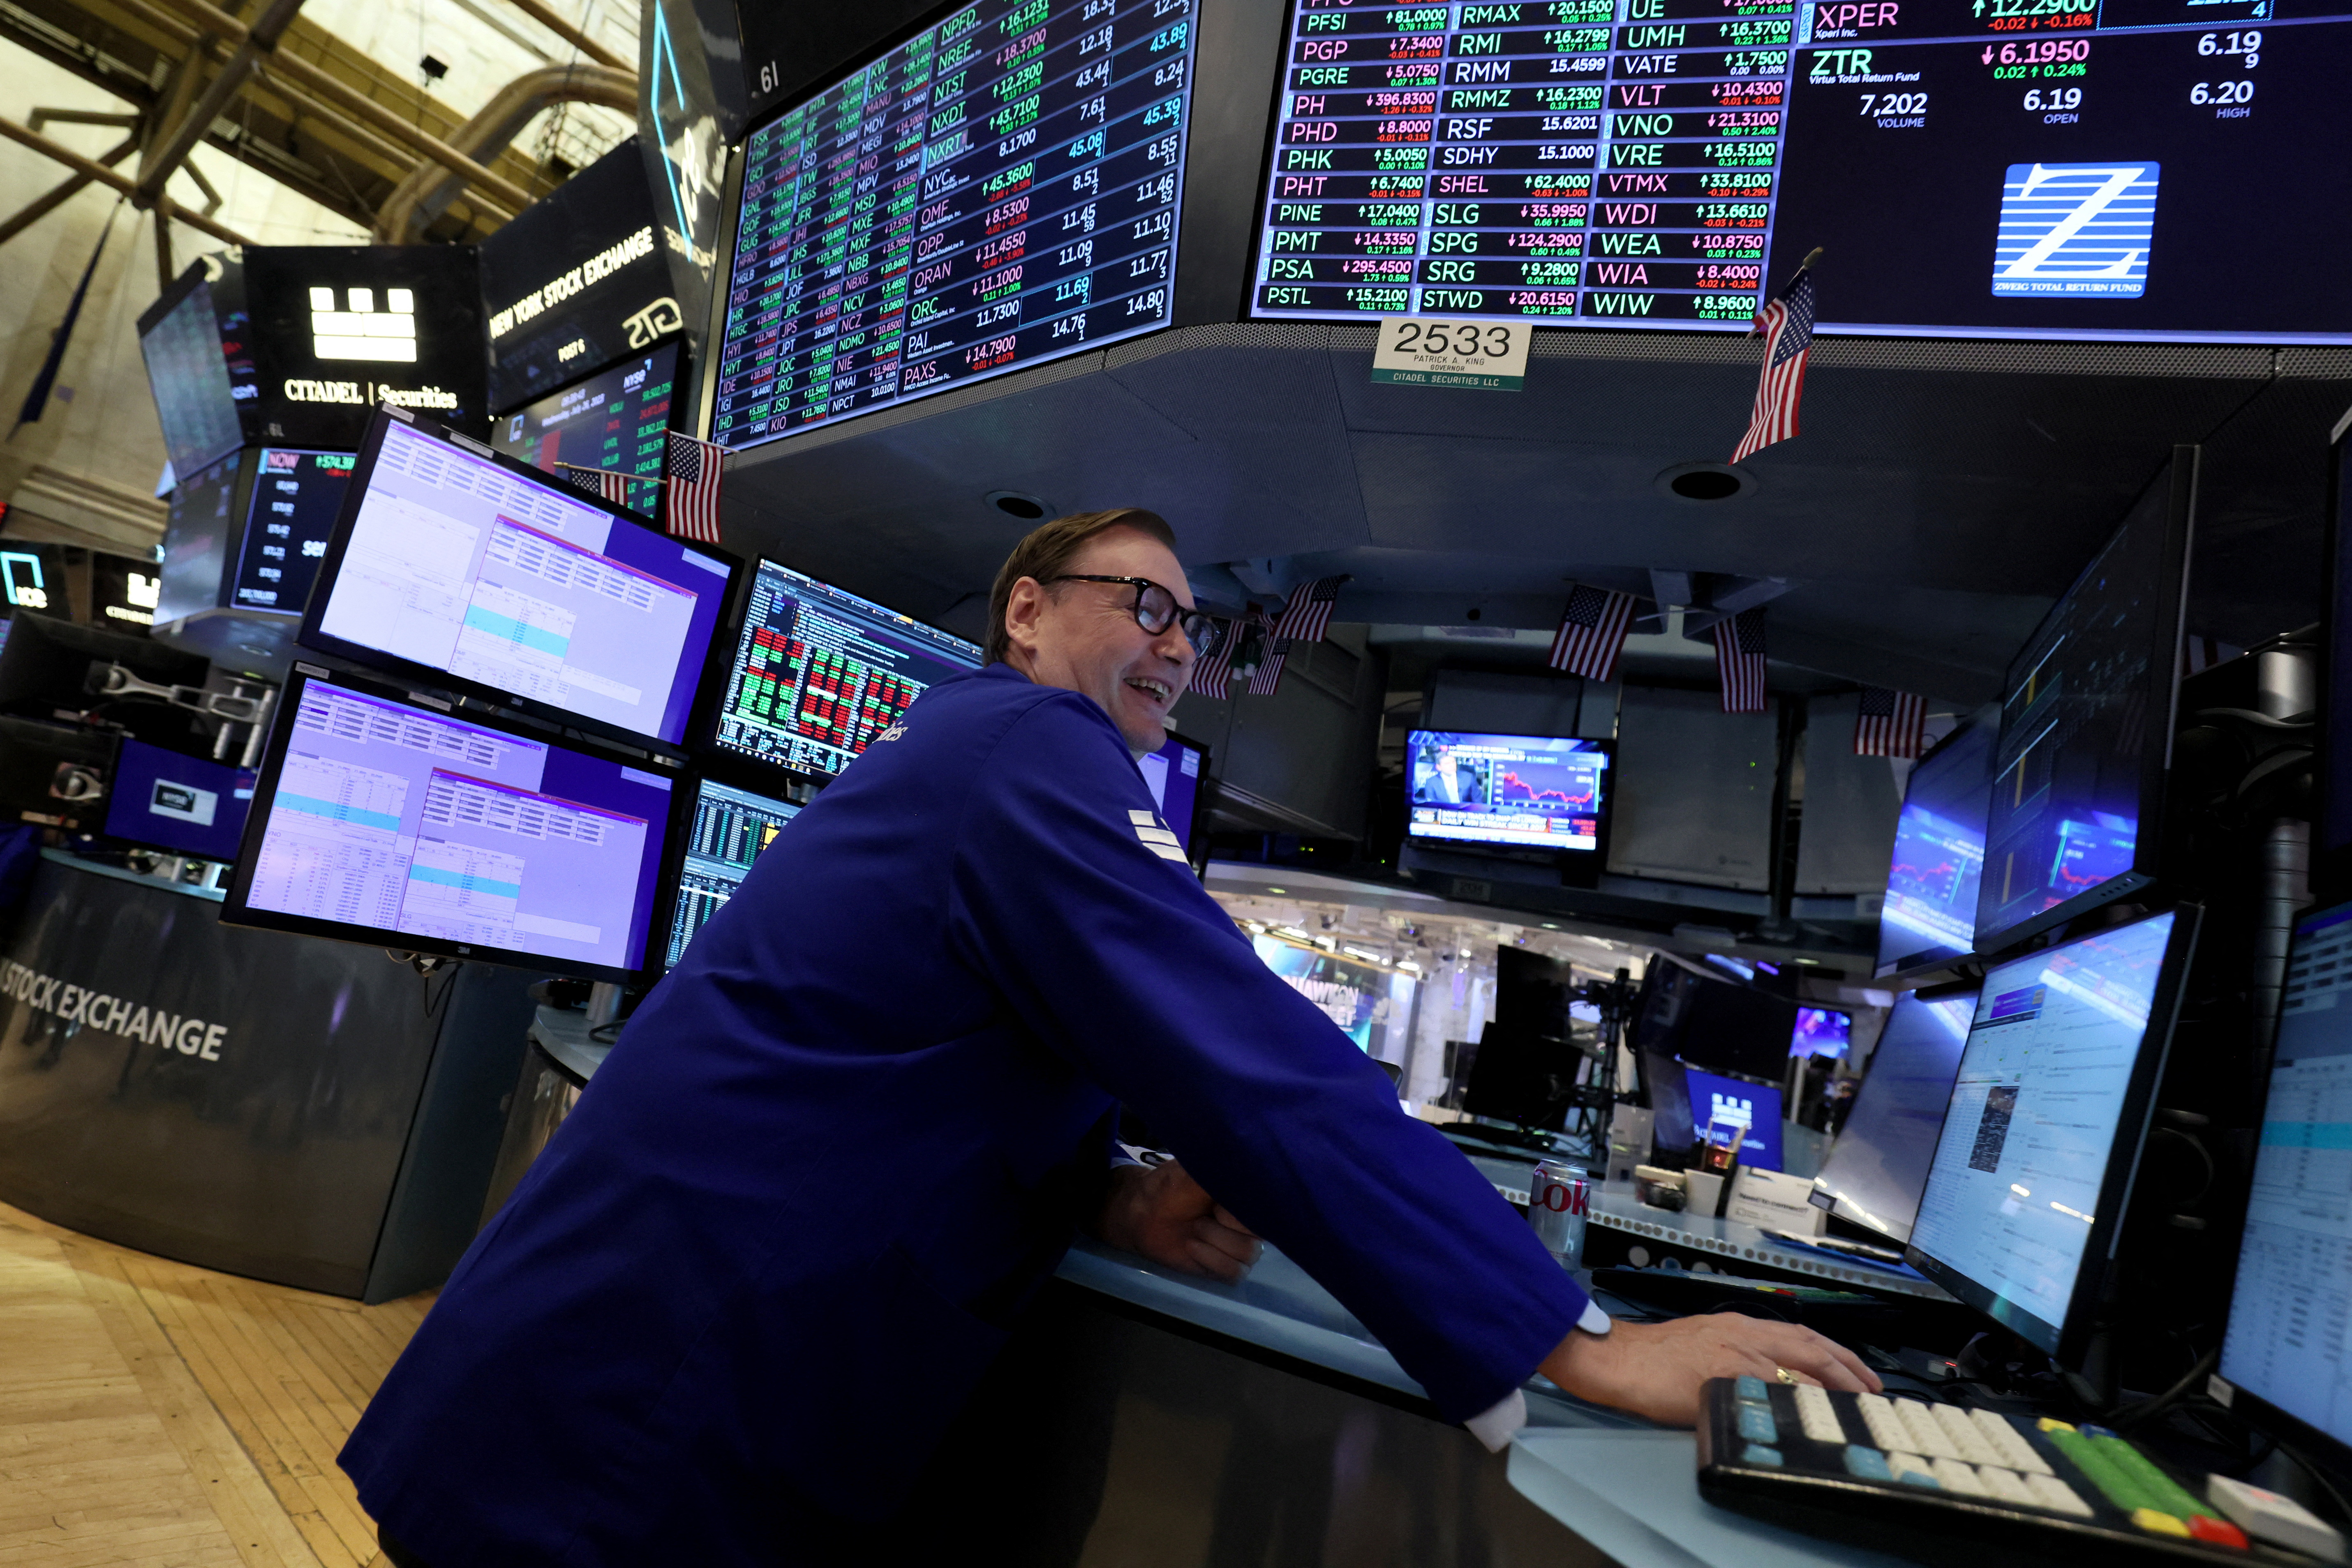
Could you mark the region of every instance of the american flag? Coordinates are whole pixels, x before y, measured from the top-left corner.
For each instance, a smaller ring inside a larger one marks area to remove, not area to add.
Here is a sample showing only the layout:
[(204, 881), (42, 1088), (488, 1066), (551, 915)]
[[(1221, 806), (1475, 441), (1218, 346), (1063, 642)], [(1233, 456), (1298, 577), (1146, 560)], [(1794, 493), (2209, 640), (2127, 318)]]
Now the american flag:
[(1572, 587), (1549, 657), (1549, 667), (1598, 681), (1610, 680), (1629, 631), (1636, 598), (1633, 595), (1576, 584)]
[(1917, 759), (1924, 750), (1925, 699), (1913, 694), (1883, 688), (1864, 687), (1861, 697), (1852, 751), (1857, 755)]
[(559, 462), (558, 467), (563, 469), (571, 483), (582, 490), (597, 495), (608, 501), (625, 506), (628, 501), (628, 482), (633, 476), (621, 472)]
[(1241, 638), (1243, 620), (1217, 621), (1218, 635), (1208, 655), (1197, 661), (1187, 690), (1220, 701), (1227, 697), (1233, 655)]
[(1751, 334), (1767, 338), (1767, 357), (1748, 431), (1729, 461), (1738, 464), (1764, 447), (1799, 434), (1799, 408), (1816, 313), (1810, 268), (1821, 252), (1812, 252), (1780, 296), (1766, 304), (1755, 316)]
[(1277, 690), (1288, 654), (1296, 648), (1323, 639), (1340, 585), (1350, 579), (1347, 574), (1315, 580), (1297, 589), (1278, 619), (1272, 623), (1265, 650), (1248, 687), (1253, 695), (1272, 695)]
[(1720, 683), (1722, 710), (1727, 713), (1759, 713), (1766, 710), (1766, 643), (1764, 609), (1755, 608), (1739, 612), (1712, 627)]
[(719, 518), (722, 447), (674, 431), (668, 437), (666, 457), (667, 476), (663, 498), (666, 531), (671, 535), (715, 545), (719, 543)]

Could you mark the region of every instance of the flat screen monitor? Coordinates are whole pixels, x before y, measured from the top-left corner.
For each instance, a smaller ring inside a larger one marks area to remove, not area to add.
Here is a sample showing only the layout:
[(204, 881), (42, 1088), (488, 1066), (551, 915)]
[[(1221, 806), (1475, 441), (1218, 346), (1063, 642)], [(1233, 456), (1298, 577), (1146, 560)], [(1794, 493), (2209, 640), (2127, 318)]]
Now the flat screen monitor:
[(711, 439), (735, 448), (1099, 346), (1170, 324), (1199, 10), (1165, 0), (1101, 0), (1091, 6), (987, 4), (962, 8), (753, 130), (745, 144), (740, 215), (719, 344)]
[(536, 400), (493, 421), (492, 444), (497, 450), (559, 479), (565, 477), (558, 463), (641, 477), (629, 482), (626, 506), (646, 517), (658, 517), (659, 488), (681, 354), (680, 345), (674, 341)]
[(175, 469), (178, 480), (171, 495), (160, 564), (161, 581), (153, 624), (161, 626), (222, 607), (222, 585), (236, 528), (236, 504), (244, 461), (233, 455), (202, 470)]
[(1900, 811), (1879, 924), (1876, 975), (1916, 973), (1973, 952), (1991, 782), (1990, 767), (2000, 710), (1990, 704), (1938, 742), (1912, 770)]
[(2236, 1391), (2230, 1408), (2325, 1458), (2337, 1474), (2352, 1471), (2352, 1394), (2342, 1372), (2352, 1345), (2352, 1324), (2342, 1305), (2352, 1293), (2352, 903), (2314, 909), (2298, 921), (2294, 932), (2248, 1210), (2219, 1365), (2220, 1376)]
[(2292, 169), (2332, 111), (2333, 85), (2352, 62), (2352, 27), (2331, 4), (2280, 27), (2271, 0), (2138, 0), (2013, 13), (1998, 5), (1820, 12), (1784, 3), (1626, 10), (1607, 0), (1550, 0), (1539, 8), (1290, 6), (1248, 307), (1257, 316), (1348, 321), (1374, 313), (1620, 329), (1741, 331), (1816, 246), (1825, 248), (1815, 331), (1911, 336), (2197, 342), (2347, 341), (2352, 306), (2284, 260), (2247, 268), (2211, 252), (2209, 232), (2271, 232), (2282, 257), (2318, 253), (2352, 237), (2352, 214), (2297, 207)]
[(233, 388), (220, 327), (205, 271), (201, 267), (190, 268), (166, 290), (163, 301), (142, 317), (140, 343), (172, 468), (178, 476), (197, 474), (237, 450), (244, 441), (238, 400)]
[(1412, 977), (1379, 964), (1260, 934), (1252, 939), (1255, 951), (1271, 971), (1319, 1008), (1361, 1051), (1384, 1060), (1399, 1060), (1400, 1051), (1389, 1047), (1401, 1045), (1412, 1016), (1415, 982)]
[(1691, 1119), (1697, 1139), (1727, 1142), (1734, 1128), (1738, 1129), (1740, 1163), (1745, 1167), (1777, 1172), (1783, 1168), (1783, 1095), (1779, 1086), (1708, 1071), (1685, 1064), (1685, 1081)]
[(1186, 859), (1191, 858), (1197, 814), (1205, 772), (1207, 748), (1171, 733), (1160, 750), (1137, 760), (1162, 821), (1179, 840), (1176, 847)]
[(0, 539), (0, 595), (10, 616), (21, 613), (63, 620), (72, 619), (72, 607), (67, 582), (65, 545)]
[(675, 967), (699, 930), (732, 896), (756, 858), (800, 810), (799, 806), (704, 778), (696, 784), (680, 847), (682, 856), (662, 965), (665, 970)]
[(121, 742), (103, 829), (106, 837), (174, 854), (226, 862), (237, 855), (257, 774), (253, 771), (165, 750), (127, 737)]
[(298, 667), (283, 694), (221, 918), (231, 922), (498, 963), (543, 965), (560, 973), (623, 982), (644, 969), (677, 777), (570, 744), (555, 744), (518, 724), (455, 715), (383, 689)]
[(1665, 953), (1647, 966), (1633, 1020), (1634, 1048), (1674, 1055), (1710, 1070), (1775, 1081), (1785, 1071), (1796, 1025), (1796, 1004), (1790, 999), (1711, 974)]
[(1910, 992), (1899, 996), (1874, 1048), (1850, 1111), (1814, 1184), (1817, 1204), (1826, 1198), (1832, 1214), (1902, 1243), (1909, 1239), (1974, 1013), (1979, 993), (1970, 988), (1929, 999)]
[(1410, 731), (1407, 744), (1408, 834), (1412, 838), (1534, 848), (1595, 856), (1602, 845), (1610, 788), (1611, 742), (1593, 740), (1422, 731)]
[(2336, 423), (2330, 452), (2325, 537), (2324, 654), (2321, 690), (2324, 743), (2317, 764), (2321, 803), (2314, 827), (2312, 889), (2326, 902), (2352, 891), (2352, 410)]
[(1653, 1112), (1653, 1143), (1657, 1155), (1676, 1166), (1688, 1160), (1696, 1151), (1698, 1133), (1694, 1120), (1685, 1067), (1671, 1052), (1647, 1051), (1642, 1053), (1642, 1071), (1645, 1095)]
[(1992, 953), (2102, 903), (2147, 887), (2155, 876), (2164, 777), (2168, 765), (2189, 541), (2198, 471), (2198, 448), (2182, 447), (2136, 501), (2123, 521), (2059, 600), (2009, 668), (1993, 762), (1985, 859), (1973, 942), (1978, 952)]
[(1906, 1249), (1906, 1259), (1961, 1300), (2063, 1362), (2077, 1354), (2131, 1188), (2197, 921), (2196, 910), (2184, 906), (1988, 967)]
[(715, 748), (817, 777), (836, 775), (933, 682), (981, 666), (980, 647), (771, 561), (758, 563), (744, 619), (712, 733)]
[(161, 591), (160, 568), (153, 559), (92, 551), (89, 556), (90, 582), (90, 623), (142, 636), (152, 626)]
[(357, 459), (352, 453), (264, 447), (259, 452), (233, 590), (232, 606), (296, 616), (302, 613), (341, 510)]
[(119, 738), (105, 731), (0, 715), (0, 823), (57, 827), (71, 833), (94, 833), (104, 819)]
[(1847, 1055), (1852, 1037), (1852, 1015), (1842, 1010), (1800, 1005), (1790, 1047), (1790, 1057), (1842, 1059)]
[(300, 628), (301, 644), (369, 666), (633, 739), (681, 744), (705, 663), (736, 576), (738, 562), (706, 546), (672, 538), (613, 504), (543, 475), (437, 423), (387, 408), (373, 418)]

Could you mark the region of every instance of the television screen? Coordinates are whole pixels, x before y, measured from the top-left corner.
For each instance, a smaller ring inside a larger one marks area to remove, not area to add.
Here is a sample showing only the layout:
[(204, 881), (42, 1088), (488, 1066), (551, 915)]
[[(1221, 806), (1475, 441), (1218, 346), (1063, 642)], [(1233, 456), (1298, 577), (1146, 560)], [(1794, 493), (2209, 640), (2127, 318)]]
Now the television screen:
[(734, 576), (735, 561), (675, 537), (432, 422), (376, 415), (302, 624), (302, 645), (415, 678), (458, 684), (489, 697), (629, 735), (679, 744)]
[(665, 971), (678, 963), (693, 936), (732, 896), (754, 861), (801, 808), (791, 804), (705, 779), (696, 784), (690, 820), (681, 847), (683, 854), (663, 963)]
[(1411, 837), (1591, 853), (1599, 849), (1608, 803), (1610, 742), (1591, 740), (1415, 731), (1409, 733), (1407, 749), (1408, 831)]
[(1880, 919), (1876, 973), (1882, 975), (1927, 967), (1972, 952), (1984, 856), (1985, 823), (1990, 805), (1991, 756), (1999, 710), (1990, 707), (1949, 734), (1912, 769), (1899, 817)]
[(232, 860), (237, 853), (257, 778), (256, 772), (172, 752), (126, 737), (121, 742), (103, 831), (108, 837), (176, 854), (220, 861)]
[(643, 968), (677, 778), (614, 757), (541, 739), (519, 726), (455, 716), (352, 682), (321, 679), (299, 668), (284, 692), (222, 918), (228, 921), (501, 963), (545, 964), (565, 974), (623, 980)]
[(656, 517), (667, 432), (670, 426), (680, 347), (673, 342), (541, 398), (493, 421), (492, 444), (499, 450), (557, 478), (565, 478), (559, 463), (643, 477), (629, 482), (626, 506), (648, 518)]
[(1177, 849), (1189, 859), (1207, 749), (1171, 733), (1160, 750), (1137, 760), (1164, 824), (1178, 838)]
[(140, 343), (172, 468), (176, 475), (194, 475), (237, 450), (244, 441), (238, 403), (231, 379), (210, 287), (201, 270), (192, 269), (193, 284), (159, 315), (142, 321)]
[(2197, 460), (2196, 449), (2181, 447), (2055, 605), (2009, 668), (1996, 746), (1974, 947), (1989, 953), (2149, 881), (2155, 862), (2155, 819), (2169, 751)]
[(1745, 1167), (1775, 1172), (1783, 1169), (1782, 1093), (1779, 1087), (1686, 1067), (1685, 1072), (1691, 1119), (1697, 1140), (1727, 1143), (1736, 1127), (1739, 1142), (1739, 1162)]
[(982, 665), (980, 647), (774, 563), (761, 561), (712, 737), (717, 748), (820, 777), (836, 775), (933, 682)]
[[(1256, 316), (1356, 321), (1371, 314), (1479, 320), (1489, 353), (1508, 327), (1525, 353), (1528, 321), (1588, 328), (1740, 331), (1819, 247), (1828, 255), (1816, 331), (1905, 336), (2248, 342), (2352, 341), (2352, 306), (2286, 257), (2330, 252), (2352, 238), (2352, 209), (2303, 200), (2293, 170), (2332, 116), (2335, 86), (2352, 61), (2352, 26), (2329, 5), (2281, 25), (2271, 0), (2120, 0), (1812, 10), (1782, 1), (1695, 8), (1553, 0), (1538, 7), (1291, 6), (1247, 309)], [(2267, 234), (2279, 259), (2246, 265), (2205, 243), (2211, 232)]]
[(232, 598), (233, 606), (299, 616), (304, 609), (341, 507), (356, 460), (352, 453), (265, 447), (259, 453)]
[(1790, 1050), (1790, 1056), (1842, 1059), (1846, 1056), (1851, 1041), (1852, 1016), (1844, 1011), (1800, 1005)]
[(1054, 6), (1041, 4), (968, 5), (751, 132), (745, 148), (739, 226), (719, 356), (712, 439), (734, 448), (1101, 345), (1170, 323), (1198, 10), (1169, 0), (1103, 0)]
[(141, 634), (152, 626), (161, 591), (161, 567), (152, 559), (94, 551), (90, 552), (91, 624)]
[(1831, 1199), (1832, 1214), (1900, 1241), (1908, 1240), (1976, 1005), (1976, 991), (1927, 999), (1912, 992), (1898, 997), (1868, 1062), (1863, 1081), (1814, 1185), (1816, 1194)]
[(1266, 934), (1252, 938), (1256, 955), (1278, 976), (1323, 1011), (1360, 1049), (1381, 1059), (1394, 1059), (1396, 1053), (1387, 1048), (1392, 1037), (1400, 1043), (1411, 1019), (1415, 982), (1411, 976), (1321, 950), (1300, 946)]

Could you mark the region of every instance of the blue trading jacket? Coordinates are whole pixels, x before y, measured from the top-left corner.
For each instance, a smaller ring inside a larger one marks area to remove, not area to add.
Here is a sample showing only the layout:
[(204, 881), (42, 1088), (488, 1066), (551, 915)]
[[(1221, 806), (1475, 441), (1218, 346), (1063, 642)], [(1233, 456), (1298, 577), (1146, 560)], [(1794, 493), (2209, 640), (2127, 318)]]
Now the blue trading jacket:
[(372, 1515), (435, 1568), (544, 1562), (624, 1568), (661, 1561), (710, 1567), (776, 1562), (775, 1499), (796, 1495), (855, 1518), (887, 1515), (1099, 1193), (1113, 1097), (1135, 1106), (1211, 1192), (1308, 1270), (1378, 1335), (1452, 1419), (1502, 1400), (1579, 1319), (1586, 1300), (1488, 1183), (1432, 1129), (1400, 1112), (1391, 1083), (1321, 1012), (1273, 974), (1185, 868), (1147, 841), (1153, 803), (1114, 725), (1092, 700), (997, 666), (933, 686), (779, 837), (662, 983), (505, 1208), (477, 1239), (341, 1455)]

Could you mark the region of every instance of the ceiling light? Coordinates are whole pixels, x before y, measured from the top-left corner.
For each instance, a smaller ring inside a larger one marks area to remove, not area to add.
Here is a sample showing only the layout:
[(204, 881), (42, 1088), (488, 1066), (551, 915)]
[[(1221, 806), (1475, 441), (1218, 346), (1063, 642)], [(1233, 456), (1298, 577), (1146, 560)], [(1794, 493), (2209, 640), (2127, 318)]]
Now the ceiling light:
[(1053, 510), (1051, 504), (1042, 498), (1025, 493), (1008, 490), (991, 491), (983, 498), (986, 502), (1008, 516), (1025, 521), (1036, 521), (1048, 516)]

